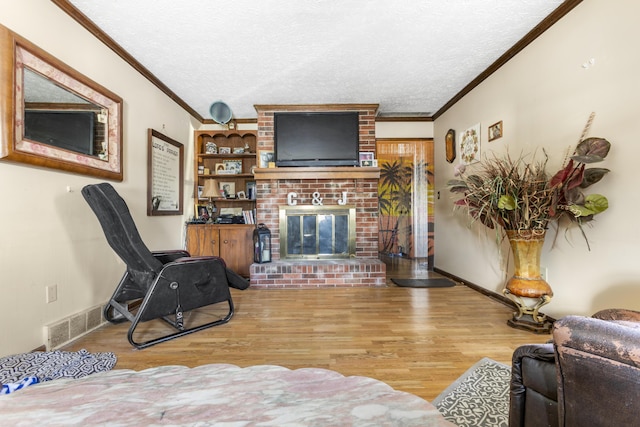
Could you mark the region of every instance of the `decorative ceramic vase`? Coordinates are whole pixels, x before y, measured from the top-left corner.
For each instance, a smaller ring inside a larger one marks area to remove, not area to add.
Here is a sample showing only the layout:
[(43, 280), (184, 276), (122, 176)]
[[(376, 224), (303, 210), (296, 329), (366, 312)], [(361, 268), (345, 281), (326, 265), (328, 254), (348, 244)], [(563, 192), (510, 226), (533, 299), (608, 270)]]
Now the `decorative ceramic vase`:
[[(553, 291), (547, 282), (540, 276), (540, 256), (544, 244), (545, 230), (506, 230), (512, 251), (514, 260), (514, 274), (505, 287), (504, 294), (512, 298), (519, 311), (507, 322), (510, 326), (538, 333), (548, 333), (553, 325), (547, 320), (546, 315), (539, 313), (540, 308), (550, 302), (553, 295)], [(534, 300), (533, 304), (527, 304), (525, 298)]]

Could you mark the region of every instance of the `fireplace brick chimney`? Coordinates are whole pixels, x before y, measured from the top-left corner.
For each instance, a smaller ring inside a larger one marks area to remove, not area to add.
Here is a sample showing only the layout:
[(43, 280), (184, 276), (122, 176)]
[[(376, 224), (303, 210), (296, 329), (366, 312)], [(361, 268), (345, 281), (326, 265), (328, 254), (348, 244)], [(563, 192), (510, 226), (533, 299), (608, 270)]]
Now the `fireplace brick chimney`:
[[(272, 264), (252, 264), (250, 281), (255, 287), (385, 286), (385, 266), (378, 258), (378, 173), (372, 177), (370, 173), (359, 176), (357, 172), (332, 174), (336, 168), (328, 168), (329, 173), (321, 177), (300, 179), (290, 174), (278, 175), (277, 171), (272, 171), (265, 180), (261, 178), (264, 174), (256, 172), (256, 195), (257, 223), (264, 223), (272, 232)], [(315, 191), (321, 194), (323, 205), (337, 205), (343, 191), (347, 192), (348, 204), (356, 206), (356, 257), (349, 260), (324, 260), (286, 261), (280, 260), (279, 207), (287, 204), (287, 193), (296, 191), (299, 204), (311, 204)], [(258, 120), (257, 150), (274, 150), (274, 113), (282, 111), (357, 111), (359, 115), (359, 141), (360, 151), (376, 152), (375, 118), (378, 104), (332, 104), (327, 105), (256, 105)], [(353, 171), (366, 168), (350, 168)]]

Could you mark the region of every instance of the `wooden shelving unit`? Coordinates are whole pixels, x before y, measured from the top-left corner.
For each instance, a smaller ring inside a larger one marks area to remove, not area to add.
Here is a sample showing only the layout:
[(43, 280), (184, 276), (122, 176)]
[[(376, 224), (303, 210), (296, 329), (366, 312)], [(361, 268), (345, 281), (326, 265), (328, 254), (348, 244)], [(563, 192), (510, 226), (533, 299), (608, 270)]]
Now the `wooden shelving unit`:
[[(214, 221), (222, 209), (238, 207), (251, 212), (255, 209), (255, 193), (250, 197), (247, 184), (255, 181), (252, 171), (256, 165), (256, 131), (250, 130), (242, 131), (234, 130), (232, 131), (195, 131), (195, 143), (194, 192), (195, 212), (198, 212), (198, 206), (209, 204), (209, 199), (200, 197), (199, 194), (204, 187), (206, 180), (213, 179), (220, 185), (227, 183), (233, 188), (227, 197), (214, 198), (212, 201), (216, 209)], [(221, 166), (227, 167), (232, 166), (237, 173), (216, 173)], [(207, 143), (214, 143), (217, 153), (207, 153)], [(235, 197), (240, 191), (248, 198), (242, 199)], [(226, 148), (230, 153), (219, 153)]]
[[(207, 180), (214, 180), (221, 189), (225, 184), (234, 187), (228, 196), (236, 195), (242, 191), (247, 198), (220, 197), (210, 200), (217, 210), (207, 224), (187, 224), (187, 250), (194, 256), (203, 256), (214, 255), (223, 258), (229, 268), (248, 278), (250, 266), (253, 262), (252, 237), (255, 224), (251, 223), (241, 224), (220, 224), (215, 221), (225, 209), (238, 208), (242, 211), (255, 213), (255, 190), (251, 199), (248, 190), (248, 183), (255, 183), (253, 171), (256, 165), (256, 131), (249, 130), (245, 131), (235, 130), (231, 131), (196, 131), (194, 135), (195, 150), (194, 181), (194, 211), (197, 215), (200, 206), (208, 206), (210, 199), (199, 197)], [(221, 166), (227, 167), (237, 173), (216, 173)], [(217, 153), (207, 152), (207, 143), (215, 145)], [(221, 149), (230, 151), (228, 153), (220, 153)]]

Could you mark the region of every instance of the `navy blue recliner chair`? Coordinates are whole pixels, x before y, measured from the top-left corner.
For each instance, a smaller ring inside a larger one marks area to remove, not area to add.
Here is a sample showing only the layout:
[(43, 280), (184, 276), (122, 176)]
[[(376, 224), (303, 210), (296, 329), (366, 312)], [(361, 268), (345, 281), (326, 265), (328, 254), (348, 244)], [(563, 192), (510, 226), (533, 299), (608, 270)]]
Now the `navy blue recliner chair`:
[[(249, 286), (248, 281), (226, 267), (224, 260), (218, 257), (191, 257), (187, 251), (181, 250), (150, 252), (142, 240), (126, 204), (110, 183), (101, 183), (85, 186), (82, 190), (83, 196), (99, 220), (108, 243), (128, 267), (104, 311), (105, 319), (112, 323), (132, 322), (128, 332), (128, 340), (134, 347), (141, 349), (182, 336), (226, 323), (231, 319), (234, 313), (234, 307), (229, 287), (245, 289)], [(221, 303), (227, 305), (226, 314), (216, 320), (194, 326), (185, 326), (190, 322), (185, 317), (185, 313), (201, 307)], [(140, 322), (161, 319), (172, 326), (171, 333), (139, 342), (134, 339), (134, 333)]]

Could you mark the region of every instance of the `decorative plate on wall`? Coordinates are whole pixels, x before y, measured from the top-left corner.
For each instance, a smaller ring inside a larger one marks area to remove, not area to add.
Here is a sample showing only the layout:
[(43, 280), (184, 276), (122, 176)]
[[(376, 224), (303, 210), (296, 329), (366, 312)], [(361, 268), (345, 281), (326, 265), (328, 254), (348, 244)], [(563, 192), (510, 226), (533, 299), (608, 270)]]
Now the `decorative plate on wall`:
[(451, 163), (455, 160), (456, 156), (455, 141), (455, 130), (451, 129), (447, 133), (445, 137), (446, 160), (447, 162)]

